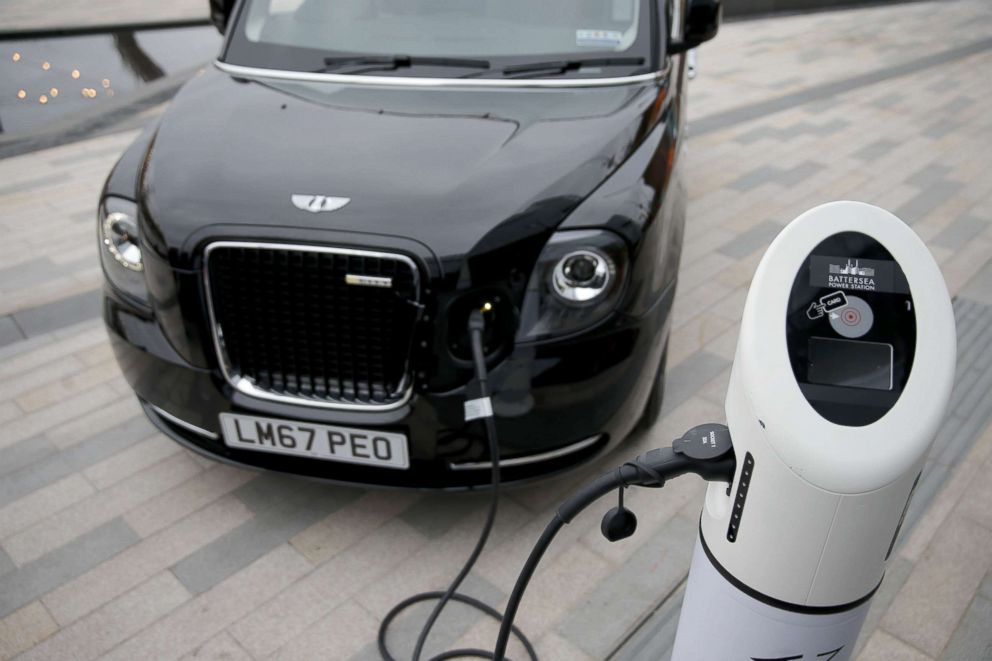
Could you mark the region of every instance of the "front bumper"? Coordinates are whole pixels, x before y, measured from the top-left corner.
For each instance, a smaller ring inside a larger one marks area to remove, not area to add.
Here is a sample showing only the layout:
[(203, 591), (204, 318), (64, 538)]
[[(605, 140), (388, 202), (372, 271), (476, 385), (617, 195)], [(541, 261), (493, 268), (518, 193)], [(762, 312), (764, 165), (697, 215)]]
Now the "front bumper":
[[(328, 410), (252, 398), (234, 390), (217, 370), (193, 367), (173, 349), (155, 319), (132, 308), (107, 289), (104, 299), (104, 317), (118, 362), (153, 424), (190, 449), (222, 461), (343, 483), (429, 489), (456, 489), (488, 486), (490, 479), (488, 453), (480, 422), (464, 423), (463, 403), (469, 396), (464, 386), (445, 392), (417, 392), (401, 407), (386, 411)], [(641, 415), (650, 392), (667, 335), (674, 283), (644, 317), (620, 321), (568, 340), (515, 346), (508, 356), (490, 369), (490, 383), (502, 461), (502, 476), (505, 482), (522, 481), (568, 469), (599, 455), (628, 436)], [(403, 433), (409, 441), (410, 469), (399, 470), (227, 448), (220, 435), (219, 415), (226, 412)]]

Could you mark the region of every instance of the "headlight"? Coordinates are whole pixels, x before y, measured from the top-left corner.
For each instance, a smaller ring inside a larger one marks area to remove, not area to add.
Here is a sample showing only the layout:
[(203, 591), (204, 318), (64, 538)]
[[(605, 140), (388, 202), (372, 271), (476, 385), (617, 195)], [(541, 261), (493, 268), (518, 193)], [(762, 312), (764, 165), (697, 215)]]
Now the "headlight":
[(548, 241), (535, 266), (528, 284), (521, 311), (521, 321), (517, 336), (517, 342), (530, 341), (577, 332), (600, 322), (614, 310), (621, 296), (627, 268), (627, 253), (625, 244), (620, 237), (606, 230), (577, 230), (558, 232)]
[(142, 302), (147, 302), (148, 294), (143, 272), (144, 268), (139, 240), (136, 204), (130, 201), (114, 197), (108, 197), (100, 204), (98, 223), (99, 250), (104, 273), (111, 285), (123, 293)]

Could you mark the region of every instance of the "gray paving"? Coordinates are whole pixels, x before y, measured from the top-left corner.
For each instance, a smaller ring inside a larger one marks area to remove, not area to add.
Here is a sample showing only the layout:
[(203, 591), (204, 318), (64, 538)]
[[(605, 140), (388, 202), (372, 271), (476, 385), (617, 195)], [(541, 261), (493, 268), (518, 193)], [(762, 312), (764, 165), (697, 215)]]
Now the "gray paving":
[(971, 604), (941, 657), (944, 661), (987, 661), (992, 660), (992, 628), (988, 627), (992, 619), (992, 601), (982, 595), (977, 595)]
[(717, 249), (721, 253), (735, 259), (741, 259), (751, 254), (757, 250), (766, 248), (774, 237), (781, 231), (782, 225), (768, 221), (764, 221), (741, 233), (733, 239)]
[(892, 151), (900, 143), (888, 138), (882, 138), (870, 143), (859, 149), (852, 154), (856, 158), (869, 162), (874, 161)]
[[(694, 122), (694, 134), (699, 135), (723, 129), (736, 124), (758, 119), (802, 105), (880, 83), (887, 80), (917, 73), (922, 70), (947, 64), (989, 50), (992, 46), (992, 38), (978, 40), (937, 53), (839, 81), (809, 87), (801, 91), (702, 117)], [(944, 91), (953, 84), (949, 81), (940, 81), (944, 89), (934, 91)]]
[(987, 264), (981, 269), (973, 280), (961, 294), (975, 300), (981, 301), (987, 305), (992, 305), (992, 264)]
[(745, 192), (769, 183), (773, 183), (783, 187), (795, 186), (807, 180), (814, 175), (824, 170), (826, 166), (811, 160), (807, 160), (793, 167), (781, 167), (774, 165), (763, 165), (748, 173), (743, 175), (728, 185), (734, 190)]
[[(29, 443), (34, 439), (29, 439), (10, 448), (13, 453), (12, 459), (16, 460), (18, 454), (35, 453), (35, 460), (5, 474), (0, 482), (0, 505), (5, 505), (74, 473), (80, 471), (114, 455), (153, 435), (155, 430), (145, 417), (135, 417), (109, 431), (97, 434), (54, 454), (46, 450), (47, 443), (42, 438), (39, 444)], [(81, 428), (80, 433), (86, 435), (86, 430)]]
[(488, 494), (459, 494), (454, 496), (442, 495), (428, 495), (422, 498), (401, 513), (398, 517), (411, 526), (427, 538), (436, 538), (441, 537), (452, 529), (458, 522), (466, 517), (479, 512), (488, 504)]
[[(656, 608), (661, 595), (671, 594), (684, 580), (684, 568), (691, 559), (697, 525), (695, 521), (685, 517), (675, 517), (643, 544), (638, 551), (624, 561), (620, 569), (590, 593), (559, 627), (558, 632), (593, 658), (606, 658), (613, 652), (618, 640), (622, 640), (641, 625), (645, 614)], [(602, 617), (605, 612), (613, 613), (610, 618)]]
[(91, 290), (44, 305), (31, 308), (16, 313), (12, 316), (27, 338), (46, 333), (98, 317), (102, 300), (100, 290)]
[(112, 557), (138, 540), (138, 535), (121, 519), (114, 519), (94, 529), (59, 549), (21, 567), (15, 572), (8, 572), (0, 577), (0, 618)]
[(955, 250), (960, 250), (987, 228), (988, 222), (976, 216), (968, 215), (962, 215), (954, 220), (932, 239), (935, 244)]
[(0, 318), (0, 346), (2, 346), (23, 340), (26, 336), (16, 323), (12, 316), (5, 315)]
[(288, 539), (359, 497), (363, 491), (352, 488), (330, 488), (317, 482), (271, 474), (258, 478), (235, 493), (255, 514), (253, 518), (190, 555), (172, 567), (172, 571), (189, 591), (196, 594), (206, 591), (283, 543)]
[(722, 357), (706, 351), (700, 351), (666, 371), (665, 382), (665, 395), (662, 408), (663, 414), (671, 411), (683, 404), (706, 384), (719, 375), (730, 366), (731, 362)]

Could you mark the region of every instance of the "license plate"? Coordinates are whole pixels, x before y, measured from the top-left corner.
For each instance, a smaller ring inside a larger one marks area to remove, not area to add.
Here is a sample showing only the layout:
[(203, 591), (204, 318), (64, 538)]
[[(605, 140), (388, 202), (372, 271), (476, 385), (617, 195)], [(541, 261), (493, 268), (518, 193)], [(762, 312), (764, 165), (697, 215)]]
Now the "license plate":
[(220, 420), (225, 444), (230, 448), (296, 456), (397, 469), (409, 469), (409, 459), (407, 437), (400, 433), (379, 431), (273, 419), (237, 414), (221, 413)]

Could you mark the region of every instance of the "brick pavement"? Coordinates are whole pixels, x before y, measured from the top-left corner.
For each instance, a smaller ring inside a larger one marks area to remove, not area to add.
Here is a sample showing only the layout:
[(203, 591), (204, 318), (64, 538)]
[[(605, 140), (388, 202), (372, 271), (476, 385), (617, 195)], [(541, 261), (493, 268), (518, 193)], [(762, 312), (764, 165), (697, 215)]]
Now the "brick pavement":
[(40, 0), (3, 0), (0, 4), (0, 33), (12, 33), (30, 31), (57, 30), (66, 27), (79, 28), (115, 25), (168, 23), (202, 20), (206, 21), (209, 17), (208, 0), (169, 0), (165, 2), (150, 0)]
[[(375, 658), (376, 624), (393, 603), (416, 590), (441, 588), (466, 555), (480, 526), (485, 499), (471, 495), (428, 495), (330, 487), (224, 466), (193, 455), (165, 439), (146, 422), (115, 367), (93, 305), (99, 277), (92, 217), (101, 180), (133, 133), (124, 133), (0, 161), (0, 506), (0, 658), (51, 659), (134, 658)], [(955, 0), (733, 23), (700, 52), (701, 75), (691, 86), (688, 179), (691, 202), (670, 353), (664, 416), (653, 429), (624, 446), (623, 456), (657, 445), (700, 421), (719, 420), (746, 287), (765, 246), (784, 223), (813, 204), (839, 198), (862, 199), (891, 209), (911, 223), (937, 256), (964, 322), (992, 306), (992, 83), (982, 72), (992, 69), (992, 48), (979, 46), (992, 34), (992, 8), (982, 0)], [(566, 528), (540, 568), (519, 617), (545, 659), (638, 658), (635, 650), (664, 650), (688, 565), (703, 485), (686, 478), (656, 493), (634, 492), (629, 499), (641, 522), (636, 537), (611, 546), (598, 536), (599, 513), (590, 511)], [(992, 466), (992, 428), (978, 429), (969, 415), (933, 462), (932, 496), (899, 546), (863, 637), (861, 659), (976, 659), (992, 657), (991, 494), (986, 474)], [(567, 476), (507, 492), (493, 540), (467, 587), (496, 605), (504, 600), (527, 551), (562, 496), (597, 470), (615, 464), (618, 454)], [(438, 629), (432, 649), (453, 644), (492, 645), (494, 628), (455, 606)], [(989, 385), (980, 370), (970, 380), (972, 409), (989, 414)], [(393, 647), (409, 650), (419, 612), (400, 621)], [(638, 626), (655, 610), (667, 619), (651, 619), (651, 631)]]

